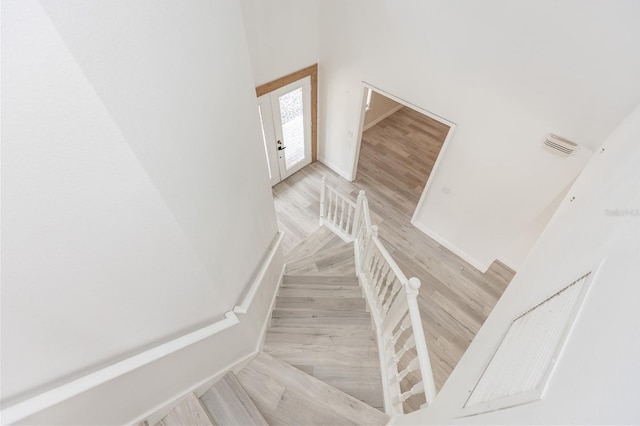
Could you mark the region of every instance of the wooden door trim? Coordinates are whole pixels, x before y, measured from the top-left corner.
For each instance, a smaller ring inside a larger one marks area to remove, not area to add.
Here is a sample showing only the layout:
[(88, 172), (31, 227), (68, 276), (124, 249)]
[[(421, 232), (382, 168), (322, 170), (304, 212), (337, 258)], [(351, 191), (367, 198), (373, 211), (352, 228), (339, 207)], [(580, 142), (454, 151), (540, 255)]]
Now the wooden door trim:
[(292, 73), (272, 81), (256, 87), (256, 96), (259, 97), (306, 77), (309, 76), (311, 81), (311, 130), (312, 162), (317, 161), (317, 124), (318, 76), (318, 63)]

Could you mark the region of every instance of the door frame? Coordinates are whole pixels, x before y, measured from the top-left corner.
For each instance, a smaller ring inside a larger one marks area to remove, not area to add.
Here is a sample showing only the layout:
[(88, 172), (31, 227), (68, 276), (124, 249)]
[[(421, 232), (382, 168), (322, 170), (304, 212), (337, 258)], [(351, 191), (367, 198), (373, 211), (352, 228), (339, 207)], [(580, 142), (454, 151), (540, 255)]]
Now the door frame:
[(272, 81), (256, 87), (256, 96), (258, 97), (274, 91), (306, 77), (310, 77), (311, 83), (311, 162), (317, 161), (317, 142), (318, 128), (317, 124), (318, 98), (318, 63), (312, 65)]
[(448, 126), (449, 130), (426, 182), (411, 219), (411, 223), (415, 225), (416, 215), (424, 203), (428, 191), (440, 165), (445, 152), (449, 145), (456, 127), (455, 123), (429, 111), (423, 109), (403, 99), (393, 95), (373, 85), (363, 81), (362, 84), (362, 95), (359, 118), (358, 129), (358, 136), (356, 142), (351, 179), (353, 182), (356, 178), (362, 140), (367, 101), (367, 92), (370, 89), (398, 103)]

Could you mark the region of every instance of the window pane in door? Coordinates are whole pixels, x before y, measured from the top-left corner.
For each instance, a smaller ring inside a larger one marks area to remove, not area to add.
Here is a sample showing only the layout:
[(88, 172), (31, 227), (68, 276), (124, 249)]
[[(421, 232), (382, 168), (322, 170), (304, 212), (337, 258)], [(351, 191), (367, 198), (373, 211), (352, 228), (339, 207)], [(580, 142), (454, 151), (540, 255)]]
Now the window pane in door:
[(285, 156), (285, 163), (286, 169), (290, 169), (305, 158), (305, 154), (303, 108), (303, 97), (302, 88), (299, 88), (279, 97), (279, 102), (282, 126), (283, 138), (283, 145), (287, 148), (284, 150)]

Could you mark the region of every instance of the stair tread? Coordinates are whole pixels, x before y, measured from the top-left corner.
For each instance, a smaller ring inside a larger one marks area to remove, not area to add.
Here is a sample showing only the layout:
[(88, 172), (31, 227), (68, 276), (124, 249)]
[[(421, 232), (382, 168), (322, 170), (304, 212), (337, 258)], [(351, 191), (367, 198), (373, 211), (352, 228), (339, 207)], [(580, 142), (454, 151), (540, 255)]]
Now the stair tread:
[[(347, 334), (343, 335), (335, 334), (315, 334), (299, 332), (278, 332), (275, 330), (269, 330), (266, 335), (265, 343), (269, 344), (288, 343), (294, 343), (314, 345), (338, 346), (343, 345), (375, 345), (376, 342), (374, 333), (364, 333), (360, 335), (354, 334)], [(280, 330), (286, 330), (285, 327)]]
[(286, 261), (289, 262), (294, 261), (299, 258), (308, 256), (311, 254), (334, 247), (338, 247), (346, 244), (343, 240), (330, 230), (327, 227), (321, 226), (286, 254)]
[(313, 327), (325, 328), (328, 327), (334, 327), (342, 329), (355, 328), (363, 330), (370, 329), (370, 321), (363, 319), (355, 319), (349, 322), (351, 324), (345, 324), (341, 319), (315, 318), (311, 317), (309, 318), (274, 318), (271, 322), (271, 326), (276, 327), (290, 327), (294, 326)]
[(358, 279), (356, 276), (348, 275), (295, 275), (287, 274), (283, 276), (283, 284), (303, 284), (307, 283), (318, 284), (332, 284), (351, 285), (358, 286)]
[(341, 298), (362, 298), (362, 293), (358, 287), (334, 289), (327, 289), (305, 288), (303, 289), (299, 288), (281, 287), (278, 292), (278, 296), (283, 297), (317, 297), (324, 298), (328, 297)]
[(293, 343), (265, 343), (264, 347), (264, 351), (277, 358), (293, 365), (310, 365), (339, 366), (348, 367), (353, 365), (375, 367), (379, 365), (377, 351), (363, 347), (328, 347), (324, 345)]
[(316, 274), (320, 273), (327, 274), (346, 274), (355, 275), (355, 260), (353, 254), (353, 245), (343, 243), (343, 245), (330, 248), (312, 253), (305, 256), (292, 258), (290, 257), (286, 260), (287, 266), (287, 273), (292, 274)]
[(339, 329), (331, 327), (306, 327), (297, 325), (287, 327), (283, 326), (277, 327), (272, 326), (268, 328), (267, 334), (297, 334), (313, 336), (326, 336), (349, 337), (354, 337), (356, 338), (365, 336), (366, 337), (372, 336), (375, 338), (373, 331), (370, 327), (365, 329)]
[[(271, 425), (309, 424), (307, 425), (386, 424), (389, 419), (386, 415), (351, 396), (265, 353), (261, 353), (238, 374), (238, 378)], [(273, 396), (266, 392), (265, 388), (282, 390), (281, 396), (275, 406)]]
[(200, 399), (213, 420), (217, 425), (231, 425), (235, 424), (246, 425), (266, 425), (268, 424), (250, 397), (236, 377), (233, 372), (229, 372), (206, 392)]
[(290, 310), (294, 309), (303, 310), (318, 309), (335, 311), (336, 310), (360, 311), (365, 312), (366, 302), (360, 297), (344, 297), (340, 298), (330, 297), (276, 297), (276, 303), (279, 309), (286, 309)]
[(341, 283), (333, 284), (295, 284), (289, 283), (287, 284), (281, 284), (280, 288), (303, 290), (348, 290), (359, 289), (357, 283), (353, 285), (349, 284), (339, 284)]
[(155, 426), (172, 426), (187, 425), (210, 426), (214, 425), (199, 400), (193, 393), (190, 393), (175, 407), (163, 418)]

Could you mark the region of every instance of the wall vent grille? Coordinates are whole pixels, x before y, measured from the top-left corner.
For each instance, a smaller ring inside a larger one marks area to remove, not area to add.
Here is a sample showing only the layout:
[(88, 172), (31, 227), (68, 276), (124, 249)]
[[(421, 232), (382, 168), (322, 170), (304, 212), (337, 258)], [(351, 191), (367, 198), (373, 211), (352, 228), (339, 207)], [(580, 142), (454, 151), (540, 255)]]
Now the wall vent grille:
[(562, 348), (586, 294), (588, 279), (591, 273), (587, 273), (566, 287), (514, 319), (466, 402), (464, 406), (463, 417), (519, 405), (535, 401), (541, 399), (552, 372), (559, 358)]
[(575, 150), (578, 146), (577, 144), (553, 134), (550, 134), (547, 138), (544, 143), (547, 148), (555, 152), (560, 153), (566, 156), (571, 155)]

